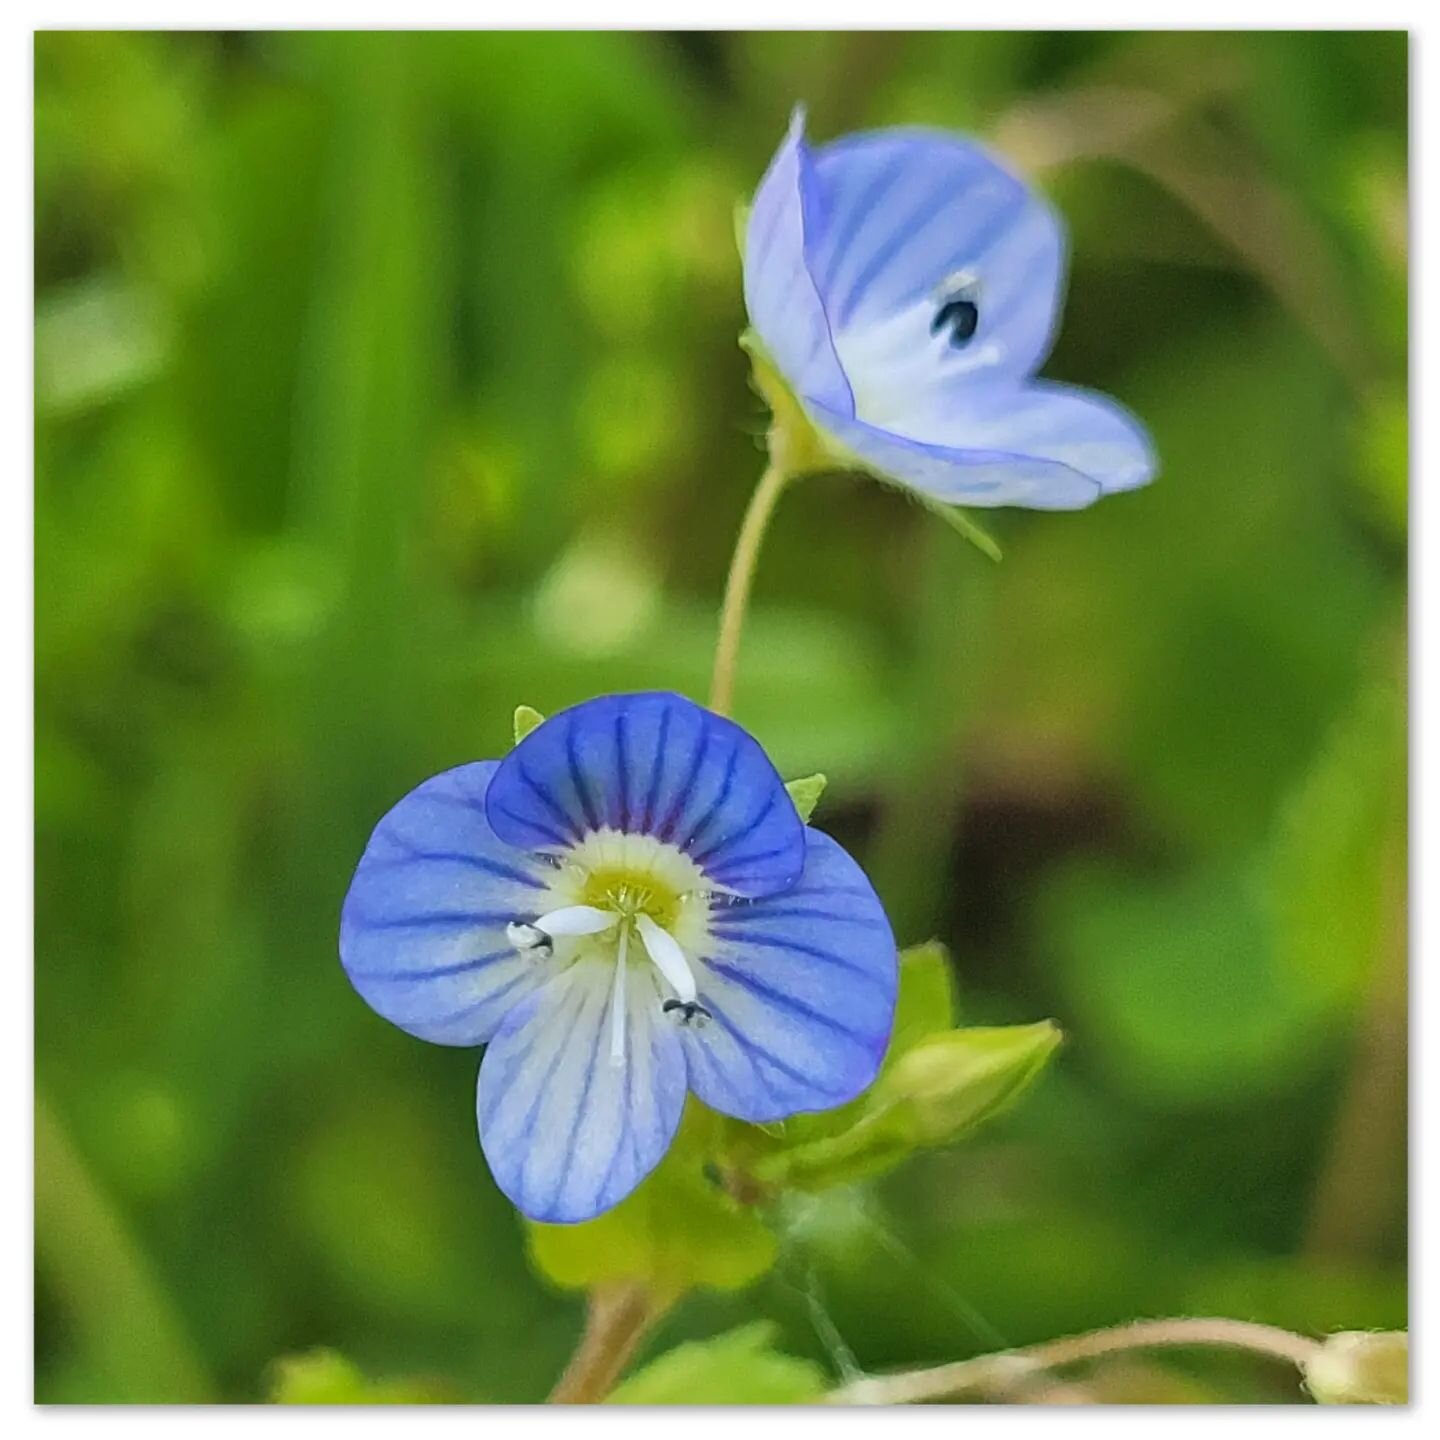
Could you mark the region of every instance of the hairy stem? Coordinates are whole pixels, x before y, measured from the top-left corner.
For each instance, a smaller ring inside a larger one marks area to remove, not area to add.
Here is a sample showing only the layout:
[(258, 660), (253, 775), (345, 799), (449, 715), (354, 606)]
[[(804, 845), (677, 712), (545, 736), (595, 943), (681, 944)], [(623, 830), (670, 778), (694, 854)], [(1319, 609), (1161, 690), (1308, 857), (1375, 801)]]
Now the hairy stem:
[(762, 541), (777, 502), (789, 478), (785, 470), (772, 463), (764, 472), (746, 510), (728, 572), (723, 599), (709, 702), (710, 710), (727, 716), (732, 709), (735, 678), (741, 636)]
[(828, 1404), (879, 1405), (925, 1402), (1009, 1390), (1018, 1379), (1079, 1362), (1136, 1350), (1185, 1347), (1236, 1349), (1303, 1367), (1319, 1348), (1319, 1342), (1273, 1326), (1225, 1318), (1179, 1318), (1139, 1321), (1021, 1349), (895, 1375), (871, 1377), (842, 1386), (825, 1397)]
[(577, 1349), (548, 1399), (553, 1404), (588, 1404), (601, 1402), (613, 1387), (647, 1331), (668, 1307), (645, 1287), (638, 1284), (598, 1288), (591, 1293), (585, 1327)]

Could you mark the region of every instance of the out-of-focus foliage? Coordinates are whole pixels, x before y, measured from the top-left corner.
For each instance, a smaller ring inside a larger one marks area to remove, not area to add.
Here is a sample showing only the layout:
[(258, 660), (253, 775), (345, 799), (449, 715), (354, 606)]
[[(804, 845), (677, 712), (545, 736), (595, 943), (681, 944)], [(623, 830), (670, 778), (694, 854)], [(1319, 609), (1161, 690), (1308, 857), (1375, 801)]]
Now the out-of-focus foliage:
[[(748, 384), (733, 219), (800, 99), (819, 138), (870, 125), (919, 122), (982, 133), (1038, 177), (1071, 222), (1070, 300), (1048, 375), (1113, 392), (1151, 424), (1164, 469), (1156, 485), (1077, 515), (994, 514), (998, 567), (893, 491), (842, 478), (797, 481), (768, 536), (741, 664), (737, 712), (788, 775), (830, 777), (818, 817), (875, 875), (902, 944), (942, 937), (966, 1025), (999, 1028), (1054, 1015), (1067, 1041), (1025, 1103), (960, 1146), (781, 1207), (776, 1267), (748, 1288), (690, 1296), (658, 1328), (628, 1398), (710, 1398), (727, 1363), (771, 1400), (861, 1370), (955, 1358), (1146, 1314), (1220, 1312), (1318, 1333), (1404, 1327), (1406, 38), (1390, 34), (192, 34), (44, 33), (36, 39), (36, 714), (37, 1394), (46, 1401), (357, 1398), (539, 1399), (573, 1347), (581, 1302), (532, 1269), (521, 1225), (487, 1177), (473, 1133), (474, 1055), (417, 1044), (381, 1023), (347, 990), (334, 952), (338, 904), (374, 820), (424, 776), (507, 748), (517, 703), (551, 711), (602, 690), (670, 687), (703, 699), (727, 554), (758, 467), (764, 416)], [(1188, 1356), (1108, 1371), (1106, 1398), (1296, 1399), (1293, 1375)]]
[(824, 1372), (817, 1364), (777, 1352), (773, 1344), (775, 1328), (772, 1323), (758, 1322), (703, 1342), (687, 1342), (662, 1355), (616, 1388), (608, 1399), (616, 1404), (802, 1404), (818, 1400), (826, 1389)]
[(697, 1286), (731, 1291), (751, 1283), (771, 1267), (777, 1253), (774, 1237), (755, 1207), (740, 1203), (704, 1173), (723, 1120), (691, 1098), (676, 1139), (657, 1168), (619, 1205), (590, 1221), (570, 1226), (526, 1222), (531, 1255), (540, 1273), (561, 1287), (578, 1289), (642, 1281), (666, 1303)]
[(375, 1381), (365, 1378), (349, 1360), (333, 1351), (319, 1350), (302, 1355), (282, 1358), (273, 1367), (269, 1399), (276, 1404), (338, 1405), (343, 1404), (412, 1404), (439, 1403), (456, 1397), (446, 1394), (443, 1386), (421, 1381)]

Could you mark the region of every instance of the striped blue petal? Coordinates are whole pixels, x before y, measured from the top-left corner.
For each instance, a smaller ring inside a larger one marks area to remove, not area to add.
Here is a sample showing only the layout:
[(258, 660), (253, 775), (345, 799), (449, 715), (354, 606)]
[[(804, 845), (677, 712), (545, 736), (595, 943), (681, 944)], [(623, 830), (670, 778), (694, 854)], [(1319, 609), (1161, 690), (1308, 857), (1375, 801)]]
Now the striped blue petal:
[(744, 276), (745, 303), (752, 322), (772, 358), (796, 388), (845, 413), (854, 411), (850, 389), (836, 352), (829, 322), (807, 262), (807, 231), (819, 221), (813, 177), (803, 135), (803, 114), (797, 111), (787, 136), (756, 192), (746, 228)]
[(780, 778), (758, 743), (737, 725), (676, 694), (659, 692), (601, 697), (556, 714), (530, 733), (500, 764), (486, 796), (486, 811), (495, 833), (513, 845), (557, 853), (589, 834), (606, 829), (651, 836), (680, 848), (717, 887), (748, 896), (772, 893), (795, 883), (804, 862), (804, 828)]
[(346, 973), (359, 994), (378, 1014), (420, 1039), (451, 1045), (477, 1045), (489, 1039), (509, 1009), (534, 989), (546, 975), (543, 959), (519, 956), (504, 934), (507, 923), (532, 920), (544, 907), (545, 872), (532, 858), (499, 840), (485, 817), (484, 796), (498, 766), (492, 761), (457, 767), (427, 781), (395, 805), (379, 822), (356, 870), (341, 911), (340, 954)]
[(1145, 484), (1156, 474), (1156, 460), (1145, 429), (1122, 407), (1103, 396), (1071, 387), (1038, 382), (1019, 388), (983, 387), (977, 391), (955, 386), (943, 400), (933, 393), (916, 392), (902, 434), (815, 407), (816, 421), (866, 469), (904, 483), (938, 501), (977, 507), (1013, 505), (1058, 510), (1081, 508), (1106, 495)]
[[(809, 315), (816, 296), (825, 338), (844, 378), (841, 386), (827, 368), (793, 358), (796, 325), (763, 324), (752, 301), (751, 318), (785, 378), (839, 457), (942, 502), (985, 507), (1081, 508), (1103, 495), (1146, 484), (1157, 468), (1145, 429), (1117, 404), (1067, 387), (1027, 382), (1051, 349), (1064, 287), (1065, 247), (1062, 225), (1044, 198), (973, 142), (939, 132), (905, 129), (859, 134), (810, 151), (798, 115), (762, 187), (767, 213), (790, 215), (804, 255), (781, 292)], [(752, 294), (752, 256), (761, 253), (754, 239), (747, 249), (747, 303)], [(811, 316), (807, 330), (820, 335), (820, 323)], [(788, 207), (775, 199), (788, 186)]]
[(681, 1029), (690, 1086), (703, 1102), (720, 1112), (755, 1123), (770, 1122), (798, 1112), (828, 1109), (852, 1099), (873, 1081), (888, 1043), (896, 999), (898, 973), (895, 941), (881, 904), (861, 869), (839, 845), (821, 832), (807, 829), (805, 867), (799, 883), (785, 894), (715, 909), (710, 922), (711, 941), (698, 976), (700, 1001), (711, 1017), (706, 1024)]
[(585, 962), (566, 969), (512, 1010), (484, 1054), (478, 1082), (477, 1113), (482, 1148), (498, 1186), (523, 1213), (539, 1221), (569, 1223), (587, 1220), (618, 1203), (656, 1166), (674, 1137), (686, 1097), (685, 1064), (675, 1026), (661, 1017), (660, 998), (647, 967), (631, 967), (622, 1061), (611, 1060), (612, 966)]
[[(813, 158), (813, 184), (821, 223), (807, 229), (807, 253), (835, 339), (836, 348), (855, 393), (857, 413), (878, 421), (871, 386), (893, 387), (895, 393), (932, 373), (1024, 377), (1036, 369), (1050, 349), (1063, 288), (1064, 246), (1062, 229), (1046, 201), (976, 144), (939, 132), (901, 129), (853, 136), (818, 149)], [(960, 347), (934, 322), (951, 284), (962, 275), (976, 302), (976, 328)]]

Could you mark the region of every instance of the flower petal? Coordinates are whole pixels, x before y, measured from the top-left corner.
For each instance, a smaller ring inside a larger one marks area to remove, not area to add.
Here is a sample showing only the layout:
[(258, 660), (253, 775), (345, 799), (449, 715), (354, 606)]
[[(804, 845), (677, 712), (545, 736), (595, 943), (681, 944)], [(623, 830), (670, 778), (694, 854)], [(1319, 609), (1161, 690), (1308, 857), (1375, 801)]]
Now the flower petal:
[(477, 1112), (482, 1147), (497, 1184), (521, 1211), (539, 1221), (570, 1223), (589, 1219), (619, 1202), (655, 1167), (669, 1146), (679, 1122), (686, 1094), (684, 1061), (675, 1027), (663, 1022), (650, 965), (629, 967), (623, 1064), (610, 1059), (613, 965), (589, 960), (569, 967), (513, 1010), (486, 1051), (479, 1074)]
[(899, 976), (894, 938), (880, 902), (860, 868), (837, 843), (819, 831), (807, 830), (806, 868), (798, 885), (785, 894), (715, 910), (709, 923), (712, 942), (698, 973), (699, 1001), (712, 1018), (703, 1026), (681, 1026), (691, 1089), (711, 1108), (753, 1123), (769, 1122), (797, 1112), (829, 1109), (854, 1097), (873, 1081), (890, 1038)]
[[(807, 254), (855, 400), (855, 415), (888, 426), (893, 404), (935, 374), (1022, 378), (1034, 372), (1051, 347), (1063, 288), (1064, 243), (1061, 225), (1045, 200), (977, 145), (940, 132), (897, 130), (850, 137), (817, 150), (811, 161), (820, 222), (806, 227)], [(977, 326), (960, 347), (934, 322), (949, 295), (946, 286), (964, 275), (976, 302)]]
[(737, 725), (677, 695), (661, 692), (602, 697), (558, 713), (525, 737), (502, 763), (486, 795), (486, 810), (496, 834), (518, 846), (554, 851), (566, 848), (588, 833), (603, 829), (649, 835), (678, 847), (718, 886), (749, 896), (772, 893), (792, 885), (804, 865), (804, 828), (780, 778), (758, 743)]
[(978, 507), (1021, 506), (1038, 509), (1080, 509), (1104, 495), (1146, 484), (1156, 473), (1156, 459), (1145, 429), (1121, 406), (1099, 394), (1061, 385), (1037, 383), (1018, 388), (952, 386), (946, 391), (915, 391), (902, 433), (888, 431), (810, 404), (813, 419), (866, 468), (908, 485), (939, 501)]
[(803, 134), (803, 112), (797, 108), (788, 133), (757, 190), (747, 223), (744, 268), (744, 291), (748, 313), (770, 356), (794, 387), (819, 397), (843, 413), (854, 413), (851, 393), (834, 346), (825, 311), (806, 265), (806, 231), (815, 221), (816, 203)]
[(343, 905), (340, 934), (341, 961), (354, 987), (376, 1013), (417, 1037), (441, 1044), (476, 1045), (488, 1040), (508, 1010), (549, 973), (540, 956), (519, 954), (505, 934), (507, 924), (533, 922), (544, 905), (544, 875), (530, 858), (500, 841), (486, 821), (483, 799), (497, 764), (485, 761), (456, 768), (428, 780), (394, 806), (377, 825), (358, 866)]

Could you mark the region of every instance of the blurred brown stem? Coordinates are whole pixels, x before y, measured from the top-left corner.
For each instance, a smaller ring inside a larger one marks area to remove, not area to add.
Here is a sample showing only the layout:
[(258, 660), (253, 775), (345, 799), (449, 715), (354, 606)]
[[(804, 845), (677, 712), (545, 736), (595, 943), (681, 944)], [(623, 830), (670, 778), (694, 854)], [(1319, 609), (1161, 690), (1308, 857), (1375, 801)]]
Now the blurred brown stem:
[(1043, 1371), (1134, 1350), (1187, 1347), (1233, 1349), (1273, 1358), (1303, 1369), (1319, 1347), (1318, 1341), (1272, 1326), (1225, 1318), (1179, 1318), (1139, 1321), (1008, 1352), (977, 1357), (952, 1364), (887, 1376), (867, 1377), (830, 1392), (825, 1403), (841, 1405), (890, 1405), (959, 1398), (966, 1395), (1005, 1394), (1021, 1378)]
[(600, 1402), (611, 1390), (648, 1330), (669, 1306), (645, 1287), (639, 1284), (599, 1288), (591, 1293), (584, 1331), (575, 1352), (548, 1399), (551, 1404), (587, 1404)]

